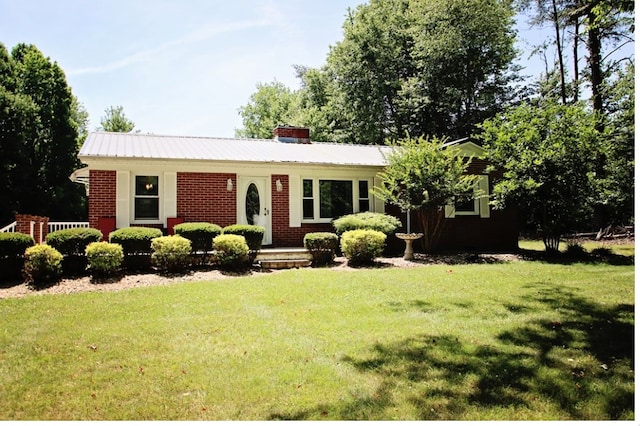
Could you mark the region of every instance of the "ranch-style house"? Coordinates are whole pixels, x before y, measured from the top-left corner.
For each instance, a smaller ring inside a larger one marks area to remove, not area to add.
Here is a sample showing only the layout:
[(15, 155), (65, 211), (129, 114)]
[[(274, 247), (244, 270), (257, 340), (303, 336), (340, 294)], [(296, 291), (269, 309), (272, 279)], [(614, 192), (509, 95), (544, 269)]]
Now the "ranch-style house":
[[(401, 219), (406, 233), (406, 214), (374, 197), (369, 190), (379, 183), (378, 173), (384, 169), (390, 147), (311, 142), (307, 128), (280, 126), (275, 129), (273, 140), (167, 136), (149, 134), (94, 132), (89, 134), (77, 157), (87, 166), (74, 172), (72, 179), (87, 186), (89, 197), (89, 226), (100, 229), (105, 235), (118, 228), (133, 226), (150, 226), (160, 228), (171, 234), (175, 225), (182, 222), (211, 222), (223, 227), (234, 223), (262, 225), (266, 230), (263, 245), (277, 247), (301, 247), (306, 232), (334, 231), (331, 224), (332, 219), (349, 213), (369, 211), (393, 214)], [(440, 245), (441, 249), (511, 250), (517, 247), (517, 218), (512, 210), (499, 211), (491, 208), (486, 196), (466, 203), (445, 206), (447, 223)], [(497, 175), (485, 173), (486, 161), (480, 158), (485, 150), (467, 139), (443, 146), (456, 145), (464, 156), (474, 156), (469, 172), (478, 176), (477, 184), (482, 191), (488, 194)], [(411, 232), (419, 232), (417, 220), (411, 220)]]

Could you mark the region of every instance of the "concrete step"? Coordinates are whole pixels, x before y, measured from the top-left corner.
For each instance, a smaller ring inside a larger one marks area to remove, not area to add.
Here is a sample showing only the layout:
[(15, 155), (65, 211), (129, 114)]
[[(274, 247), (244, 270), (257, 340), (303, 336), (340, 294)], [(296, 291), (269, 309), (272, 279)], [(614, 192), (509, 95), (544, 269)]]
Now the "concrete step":
[(297, 248), (271, 248), (261, 249), (256, 257), (256, 261), (269, 260), (311, 260), (311, 256), (308, 250), (304, 248)]
[(262, 269), (288, 269), (311, 266), (311, 261), (307, 259), (287, 259), (281, 260), (275, 259), (277, 260), (258, 260), (258, 263)]
[(293, 268), (306, 267), (311, 264), (311, 255), (307, 249), (294, 247), (290, 248), (269, 248), (261, 249), (256, 258), (256, 260), (262, 269), (288, 269)]

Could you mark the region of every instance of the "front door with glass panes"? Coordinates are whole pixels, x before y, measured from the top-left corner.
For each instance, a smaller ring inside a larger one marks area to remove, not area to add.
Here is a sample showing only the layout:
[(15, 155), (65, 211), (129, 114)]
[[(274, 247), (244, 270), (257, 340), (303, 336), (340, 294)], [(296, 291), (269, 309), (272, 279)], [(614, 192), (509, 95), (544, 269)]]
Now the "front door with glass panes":
[(262, 244), (267, 245), (272, 244), (271, 225), (271, 211), (269, 177), (239, 177), (238, 184), (238, 223), (243, 224), (258, 225), (264, 227), (265, 231)]

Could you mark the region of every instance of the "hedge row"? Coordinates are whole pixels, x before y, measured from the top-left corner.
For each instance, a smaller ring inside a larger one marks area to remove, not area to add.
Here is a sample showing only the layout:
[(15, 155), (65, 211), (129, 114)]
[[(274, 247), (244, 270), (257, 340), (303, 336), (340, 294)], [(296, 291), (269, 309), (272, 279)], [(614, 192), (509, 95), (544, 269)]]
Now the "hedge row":
[[(196, 263), (210, 260), (223, 269), (240, 269), (252, 264), (261, 247), (265, 228), (252, 225), (233, 225), (223, 228), (212, 223), (199, 222), (176, 225), (174, 236), (163, 236), (159, 229), (144, 227), (130, 227), (120, 229), (109, 233), (109, 242), (102, 242), (103, 235), (99, 230), (88, 228), (77, 228), (57, 231), (47, 235), (46, 244), (35, 245), (35, 241), (30, 236), (18, 233), (0, 233), (0, 280), (16, 278), (22, 272), (26, 279), (36, 286), (56, 281), (62, 273), (84, 273), (87, 269), (93, 276), (105, 276), (116, 273), (121, 269), (134, 270), (149, 269), (152, 265), (163, 272), (175, 272), (182, 271)], [(401, 223), (395, 218), (384, 214), (367, 212), (344, 216), (332, 222), (337, 233), (322, 232), (305, 234), (303, 244), (311, 254), (314, 265), (324, 265), (332, 262), (340, 248), (351, 264), (369, 264), (382, 253), (387, 235), (394, 231)]]

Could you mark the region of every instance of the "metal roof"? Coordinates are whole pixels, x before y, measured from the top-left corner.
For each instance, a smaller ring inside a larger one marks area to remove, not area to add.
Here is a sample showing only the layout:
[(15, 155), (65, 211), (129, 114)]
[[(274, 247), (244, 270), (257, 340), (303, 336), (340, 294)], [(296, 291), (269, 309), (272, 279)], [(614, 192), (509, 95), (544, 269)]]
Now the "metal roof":
[(276, 140), (173, 136), (131, 133), (91, 132), (87, 138), (78, 155), (82, 161), (94, 158), (160, 159), (183, 160), (198, 160), (281, 163), (323, 164), (342, 165), (378, 166), (386, 165), (385, 155), (390, 153), (391, 147), (312, 142), (308, 144), (299, 144), (280, 142)]

